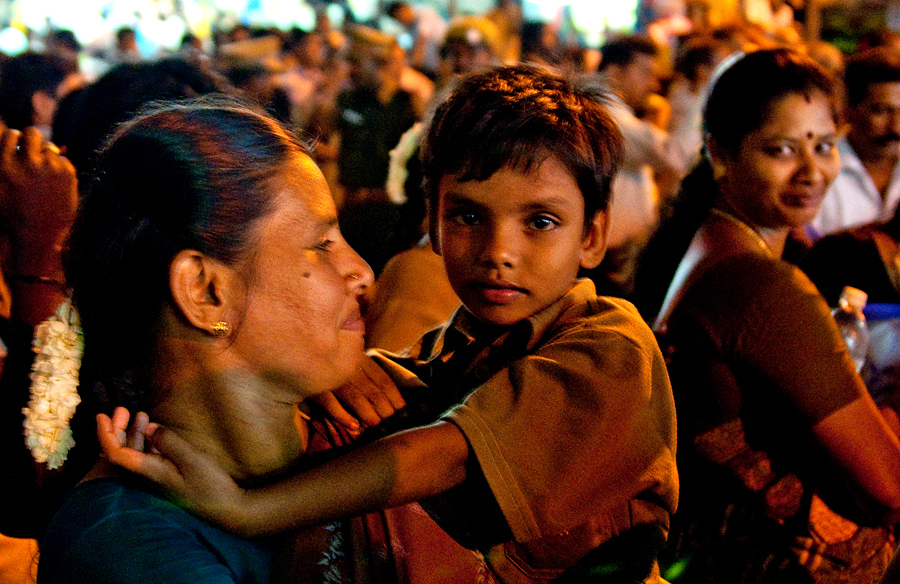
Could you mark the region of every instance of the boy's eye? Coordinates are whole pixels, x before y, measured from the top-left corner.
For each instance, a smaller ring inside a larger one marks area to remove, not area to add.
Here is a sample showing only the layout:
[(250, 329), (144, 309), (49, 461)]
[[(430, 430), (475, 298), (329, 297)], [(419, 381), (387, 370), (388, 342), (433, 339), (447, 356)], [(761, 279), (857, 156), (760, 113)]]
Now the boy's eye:
[(531, 218), (528, 222), (528, 228), (531, 229), (543, 231), (550, 230), (559, 225), (558, 221), (551, 217), (545, 215), (542, 215)]
[(473, 226), (480, 225), (482, 221), (481, 217), (477, 214), (473, 212), (467, 212), (459, 211), (451, 214), (451, 219), (457, 223), (468, 226)]

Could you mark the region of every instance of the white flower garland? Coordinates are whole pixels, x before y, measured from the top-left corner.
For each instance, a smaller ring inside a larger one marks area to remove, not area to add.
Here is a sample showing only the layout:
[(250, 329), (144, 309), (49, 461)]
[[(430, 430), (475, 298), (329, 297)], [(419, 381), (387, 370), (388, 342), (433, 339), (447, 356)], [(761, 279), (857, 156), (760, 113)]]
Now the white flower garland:
[(44, 321), (36, 328), (33, 341), (33, 349), (37, 354), (32, 367), (29, 405), (23, 409), (26, 444), (37, 462), (46, 462), (50, 470), (60, 467), (66, 459), (68, 452), (74, 445), (69, 422), (81, 400), (77, 392), (83, 347), (83, 339), (79, 317), (69, 298), (58, 307), (55, 315)]
[(405, 183), (408, 177), (407, 162), (419, 143), (422, 127), (422, 123), (416, 123), (402, 135), (398, 143), (389, 153), (389, 166), (386, 184), (386, 189), (389, 199), (396, 204), (403, 204), (408, 200), (405, 191)]

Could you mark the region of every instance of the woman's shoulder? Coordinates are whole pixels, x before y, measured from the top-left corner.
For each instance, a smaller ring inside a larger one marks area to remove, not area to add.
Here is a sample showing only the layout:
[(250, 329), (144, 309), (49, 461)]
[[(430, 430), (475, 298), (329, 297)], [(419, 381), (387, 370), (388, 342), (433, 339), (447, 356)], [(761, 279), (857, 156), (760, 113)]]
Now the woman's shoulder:
[(50, 525), (41, 546), (39, 581), (54, 582), (133, 582), (156, 581), (201, 583), (209, 581), (201, 577), (218, 571), (235, 573), (253, 571), (253, 564), (268, 571), (269, 548), (261, 542), (247, 541), (226, 533), (199, 519), (164, 499), (130, 482), (113, 478), (99, 478), (80, 483), (68, 494)]
[(813, 295), (818, 296), (818, 292), (806, 276), (795, 265), (783, 260), (754, 253), (744, 253), (724, 257), (706, 267), (705, 271), (695, 282), (689, 292), (695, 291), (706, 295), (727, 293), (728, 295), (719, 299), (723, 302), (743, 302), (747, 300), (757, 300), (773, 294), (781, 294), (785, 300), (795, 295), (806, 296)]
[(97, 478), (80, 483), (67, 494), (55, 516), (48, 527), (45, 545), (60, 536), (71, 537), (75, 535), (84, 536), (91, 533), (116, 532), (121, 530), (120, 536), (134, 529), (147, 529), (164, 524), (186, 526), (200, 521), (173, 504), (129, 482), (114, 478)]
[(684, 326), (686, 320), (695, 321), (689, 328), (699, 325), (723, 334), (737, 335), (748, 329), (771, 329), (801, 322), (809, 324), (818, 323), (829, 314), (828, 307), (813, 283), (795, 266), (785, 261), (752, 253), (724, 257), (710, 266), (689, 286), (673, 309), (667, 324), (668, 330)]

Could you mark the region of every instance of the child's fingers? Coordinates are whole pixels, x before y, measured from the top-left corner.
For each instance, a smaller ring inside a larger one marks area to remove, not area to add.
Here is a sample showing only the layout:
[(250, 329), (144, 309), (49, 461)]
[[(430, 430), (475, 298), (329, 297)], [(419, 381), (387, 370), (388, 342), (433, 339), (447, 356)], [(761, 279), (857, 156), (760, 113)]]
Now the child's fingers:
[(128, 409), (123, 407), (117, 407), (114, 411), (112, 418), (112, 425), (113, 429), (123, 446), (126, 442), (126, 438), (128, 426), (130, 419), (130, 413)]
[(99, 443), (105, 455), (111, 462), (128, 470), (134, 472), (141, 466), (144, 454), (124, 446), (123, 430), (117, 431), (115, 421), (103, 414), (97, 414), (97, 435)]
[[(369, 399), (359, 383), (355, 381), (343, 386), (334, 392), (342, 404), (355, 414), (363, 426), (371, 427), (380, 423), (384, 416), (380, 414)], [(383, 404), (381, 409), (384, 409)]]
[(378, 400), (386, 403), (390, 409), (390, 413), (406, 406), (406, 403), (395, 383), (387, 373), (371, 358), (363, 359), (362, 370), (373, 385), (369, 386)]
[(205, 456), (197, 452), (190, 444), (175, 433), (162, 426), (157, 425), (147, 436), (147, 440), (159, 455), (147, 456), (144, 465), (137, 473), (178, 494), (183, 486), (185, 477), (190, 473), (202, 473), (209, 468), (210, 462)]
[[(159, 423), (150, 422), (147, 426), (145, 433), (145, 438), (149, 439), (157, 429), (161, 427)], [(160, 455), (159, 451), (151, 444), (149, 446), (149, 453)]]
[(344, 406), (335, 396), (332, 392), (327, 392), (316, 396), (312, 399), (327, 412), (328, 415), (337, 423), (353, 431), (360, 429), (360, 423)]
[(147, 413), (143, 412), (138, 412), (135, 416), (133, 422), (129, 428), (126, 441), (126, 446), (141, 452), (145, 451), (145, 435), (146, 429), (149, 423), (149, 417)]

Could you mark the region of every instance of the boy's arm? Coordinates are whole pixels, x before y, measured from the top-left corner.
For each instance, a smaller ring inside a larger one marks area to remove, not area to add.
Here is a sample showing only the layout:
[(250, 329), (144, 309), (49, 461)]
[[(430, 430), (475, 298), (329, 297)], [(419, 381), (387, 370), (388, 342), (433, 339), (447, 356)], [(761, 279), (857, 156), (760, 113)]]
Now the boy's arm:
[(198, 452), (172, 431), (153, 424), (147, 428), (147, 438), (158, 453), (144, 453), (124, 446), (123, 434), (128, 422), (128, 415), (117, 410), (114, 421), (102, 414), (98, 416), (98, 438), (109, 460), (158, 484), (174, 499), (194, 513), (217, 525), (245, 537), (267, 535), (335, 519), (412, 502), (447, 491), (464, 480), (469, 447), (461, 431), (453, 423), (444, 422), (403, 432), (377, 441), (328, 463), (282, 481), (259, 489), (242, 489), (209, 458)]

